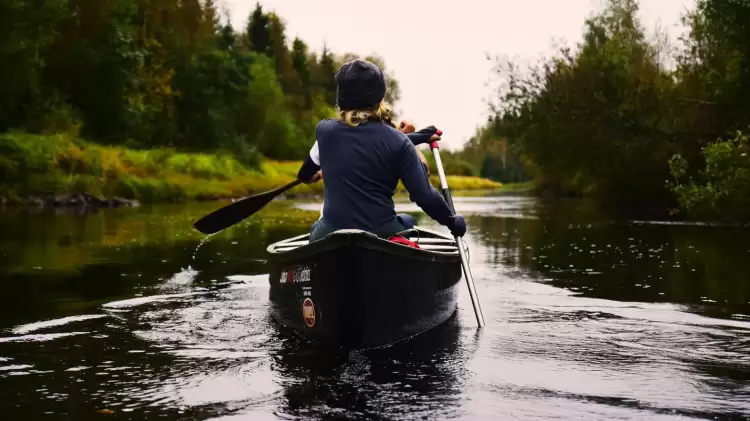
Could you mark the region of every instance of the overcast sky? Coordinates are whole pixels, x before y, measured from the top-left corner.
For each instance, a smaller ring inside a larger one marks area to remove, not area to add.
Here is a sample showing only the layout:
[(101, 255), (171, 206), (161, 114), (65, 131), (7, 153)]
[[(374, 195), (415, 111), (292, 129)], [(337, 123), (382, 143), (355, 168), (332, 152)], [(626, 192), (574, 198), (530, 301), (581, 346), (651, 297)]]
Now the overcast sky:
[[(401, 83), (402, 97), (396, 108), (403, 111), (403, 117), (414, 121), (418, 127), (434, 124), (445, 132), (443, 139), (451, 149), (460, 147), (487, 118), (487, 108), (484, 101), (491, 92), (486, 86), (492, 66), (485, 53), (532, 59), (551, 51), (554, 40), (564, 40), (572, 46), (582, 38), (584, 21), (592, 12), (600, 10), (603, 0), (382, 0), (371, 1), (333, 0), (259, 0), (264, 9), (275, 11), (286, 23), (288, 37), (300, 36), (314, 51), (321, 51), (324, 42), (336, 53), (352, 52), (365, 55), (375, 52), (383, 57), (387, 67)], [(658, 22), (676, 39), (681, 30), (680, 15), (694, 6), (696, 0), (640, 0), (643, 26), (650, 32)], [(257, 0), (223, 0), (223, 5), (230, 11), (234, 28), (243, 28)]]

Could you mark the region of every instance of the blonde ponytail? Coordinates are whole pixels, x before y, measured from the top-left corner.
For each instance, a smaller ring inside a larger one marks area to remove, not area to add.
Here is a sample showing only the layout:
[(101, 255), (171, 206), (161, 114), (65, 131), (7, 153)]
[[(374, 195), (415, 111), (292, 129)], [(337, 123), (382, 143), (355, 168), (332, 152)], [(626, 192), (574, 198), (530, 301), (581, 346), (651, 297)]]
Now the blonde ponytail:
[(381, 101), (376, 110), (340, 110), (340, 118), (350, 126), (355, 127), (371, 119), (373, 119), (387, 122), (391, 120), (392, 116), (392, 113), (389, 105), (383, 101)]

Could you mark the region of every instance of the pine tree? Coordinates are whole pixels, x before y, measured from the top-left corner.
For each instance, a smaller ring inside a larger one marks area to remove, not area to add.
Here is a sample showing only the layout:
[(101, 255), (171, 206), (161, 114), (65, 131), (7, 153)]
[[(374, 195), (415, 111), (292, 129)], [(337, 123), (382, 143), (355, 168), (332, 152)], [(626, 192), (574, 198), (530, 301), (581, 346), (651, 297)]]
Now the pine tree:
[(314, 85), (324, 97), (327, 104), (332, 107), (335, 107), (337, 102), (337, 88), (334, 75), (337, 70), (335, 59), (332, 53), (328, 50), (327, 45), (324, 45), (318, 65), (317, 70), (314, 75)]
[(246, 35), (250, 50), (261, 54), (270, 55), (271, 53), (271, 37), (269, 27), (269, 17), (264, 13), (260, 4), (256, 2), (256, 7), (251, 14), (249, 20), (247, 27)]
[(292, 63), (291, 56), (286, 43), (285, 26), (280, 17), (273, 12), (268, 15), (268, 26), (270, 37), (270, 46), (268, 54), (274, 61), (278, 78), (283, 88), (286, 93), (296, 93), (299, 83), (299, 79), (294, 70)]
[(296, 37), (293, 43), (292, 52), (292, 65), (298, 76), (301, 84), (301, 88), (304, 99), (304, 108), (310, 108), (312, 103), (312, 79), (308, 54), (308, 47), (302, 40)]
[(218, 47), (222, 50), (228, 51), (233, 50), (237, 41), (237, 36), (233, 28), (230, 24), (226, 24), (221, 27), (218, 34)]
[(199, 30), (199, 36), (202, 41), (214, 41), (218, 34), (224, 27), (220, 22), (217, 9), (214, 0), (205, 0), (203, 7), (201, 24)]

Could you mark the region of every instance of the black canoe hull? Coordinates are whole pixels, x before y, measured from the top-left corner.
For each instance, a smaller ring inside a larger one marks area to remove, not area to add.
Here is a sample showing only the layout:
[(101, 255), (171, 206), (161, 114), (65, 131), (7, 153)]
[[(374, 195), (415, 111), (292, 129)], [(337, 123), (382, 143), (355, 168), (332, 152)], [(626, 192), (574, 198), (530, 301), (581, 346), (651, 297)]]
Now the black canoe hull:
[[(383, 240), (371, 234), (360, 231), (338, 231), (320, 241), (294, 248), (293, 244), (306, 243), (307, 236), (296, 237), (270, 246), (270, 297), (272, 318), (309, 340), (349, 348), (373, 348), (391, 345), (436, 327), (448, 319), (457, 310), (458, 286), (462, 272), (460, 259), (451, 238), (429, 231), (419, 230), (420, 241), (434, 242), (423, 249), (416, 249)], [(444, 245), (433, 245), (440, 241)]]

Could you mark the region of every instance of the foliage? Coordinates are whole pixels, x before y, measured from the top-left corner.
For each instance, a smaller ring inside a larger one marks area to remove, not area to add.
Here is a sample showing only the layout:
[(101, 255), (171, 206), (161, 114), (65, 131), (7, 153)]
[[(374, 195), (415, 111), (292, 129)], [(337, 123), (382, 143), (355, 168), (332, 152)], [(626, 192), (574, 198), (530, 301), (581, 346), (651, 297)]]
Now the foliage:
[[(502, 187), (502, 184), (488, 179), (473, 176), (455, 175), (446, 175), (447, 182), (452, 192), (471, 191), (483, 191), (496, 190)], [(431, 177), (431, 183), (435, 186), (439, 186), (440, 181), (436, 174)]]
[[(256, 164), (249, 166), (229, 152), (217, 153), (186, 153), (167, 148), (131, 149), (120, 146), (103, 146), (64, 134), (52, 135), (38, 135), (10, 132), (0, 135), (0, 196), (20, 201), (30, 195), (72, 193), (87, 193), (106, 196), (119, 196), (149, 202), (183, 201), (190, 199), (214, 199), (236, 197), (274, 189), (295, 179), (301, 162), (263, 160), (256, 154), (251, 160)], [(500, 184), (484, 179), (454, 175), (448, 178), (454, 190), (481, 190), (497, 188)], [(293, 194), (323, 193), (323, 182), (295, 187)], [(436, 186), (439, 181), (434, 176), (432, 181)]]
[(491, 123), (487, 127), (479, 128), (464, 146), (460, 152), (448, 155), (448, 163), (452, 159), (460, 160), (462, 167), (467, 168), (471, 167), (473, 170), (471, 175), (475, 175), (503, 182), (515, 183), (528, 181), (530, 177), (520, 157), (510, 146), (502, 125)]
[(750, 3), (736, 0), (698, 0), (696, 9), (685, 16), (683, 20), (688, 26), (689, 36), (684, 39), (685, 50), (678, 58), (678, 67), (676, 74), (680, 81), (680, 96), (688, 99), (692, 106), (685, 110), (684, 123), (705, 137), (722, 136), (733, 136), (735, 131), (747, 128), (750, 111), (750, 104), (747, 100), (750, 96)]
[[(465, 176), (479, 176), (479, 170), (473, 165), (463, 160), (455, 153), (445, 150), (441, 150), (440, 154), (444, 169), (446, 174)], [(430, 152), (425, 154), (431, 174), (437, 174), (437, 167), (433, 156)]]
[[(325, 47), (322, 54), (313, 53), (299, 37), (288, 46), (285, 23), (277, 14), (263, 10), (258, 3), (249, 16), (247, 27), (240, 32), (221, 22), (214, 0), (112, 0), (91, 2), (81, 0), (37, 2), (10, 0), (0, 4), (0, 74), (4, 83), (0, 87), (0, 131), (19, 130), (38, 134), (71, 133), (102, 144), (144, 148), (169, 148), (189, 152), (231, 152), (247, 165), (257, 165), (258, 154), (275, 159), (301, 159), (314, 141), (314, 127), (320, 119), (333, 115), (336, 101), (335, 71), (346, 57), (336, 56)], [(398, 82), (390, 76), (390, 100), (398, 101)]]
[[(281, 163), (274, 161), (264, 161), (253, 167), (248, 167), (230, 154), (181, 153), (173, 149), (157, 148), (138, 150), (115, 146), (103, 146), (65, 135), (42, 136), (11, 132), (0, 135), (0, 191), (14, 199), (22, 199), (29, 195), (47, 193), (87, 192), (95, 195), (118, 196), (137, 199), (147, 202), (180, 201), (188, 199), (199, 199), (235, 197), (271, 189), (293, 180), (299, 167), (299, 163)], [(297, 188), (299, 192), (321, 191), (322, 185), (308, 185)]]
[[(679, 203), (684, 207), (710, 203), (719, 199), (703, 197), (709, 184), (698, 181), (701, 193), (687, 194), (687, 185), (679, 189), (670, 188), (665, 181), (671, 178), (670, 158), (678, 154), (686, 171), (702, 168), (704, 159), (719, 159), (719, 151), (735, 144), (724, 140), (750, 124), (750, 24), (750, 3), (733, 0), (698, 0), (695, 9), (684, 17), (689, 30), (683, 41), (684, 48), (674, 56), (660, 33), (656, 42), (649, 40), (638, 19), (639, 6), (637, 0), (608, 0), (605, 9), (586, 21), (583, 39), (575, 48), (561, 47), (556, 55), (526, 69), (512, 62), (497, 59), (496, 74), (499, 78), (496, 99), (492, 105), (493, 116), (461, 153), (464, 159), (476, 166), (483, 160), (488, 169), (497, 168), (496, 153), (481, 153), (493, 146), (509, 150), (519, 171), (533, 176), (538, 188), (593, 197), (604, 203), (621, 207), (654, 207), (663, 211)], [(695, 180), (716, 177), (735, 180), (724, 184), (726, 189), (741, 189), (743, 172), (706, 174), (695, 174)], [(727, 217), (746, 218), (745, 213), (726, 210)], [(735, 198), (741, 190), (722, 193)], [(672, 160), (672, 169), (681, 162)], [(735, 200), (728, 206), (741, 206)]]
[(750, 221), (750, 138), (739, 132), (735, 138), (716, 141), (703, 148), (702, 153), (706, 165), (694, 176), (688, 178), (685, 184), (679, 182), (688, 174), (688, 162), (679, 155), (675, 155), (670, 161), (671, 172), (676, 181), (672, 186), (680, 205), (693, 217), (705, 219), (722, 219)]

